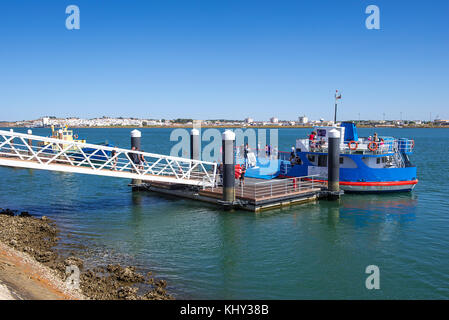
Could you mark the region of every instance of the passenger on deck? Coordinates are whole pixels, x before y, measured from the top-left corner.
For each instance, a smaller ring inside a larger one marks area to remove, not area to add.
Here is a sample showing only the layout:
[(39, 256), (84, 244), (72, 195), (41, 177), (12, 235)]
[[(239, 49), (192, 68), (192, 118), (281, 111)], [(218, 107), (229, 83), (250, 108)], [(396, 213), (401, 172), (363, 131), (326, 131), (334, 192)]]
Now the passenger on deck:
[[(139, 154), (133, 152), (129, 152), (131, 153), (128, 153), (128, 155), (130, 159), (132, 162), (133, 163), (138, 167), (140, 164), (140, 159)], [(133, 146), (131, 149), (132, 150), (137, 151), (137, 148)]]
[(316, 133), (317, 132), (313, 131), (312, 132), (309, 136), (309, 146), (310, 150), (313, 150), (314, 149), (316, 145), (315, 144)]
[(246, 166), (242, 166), (241, 173), (239, 178), (240, 182), (240, 185), (241, 187), (244, 186), (244, 179), (246, 171)]
[(222, 185), (223, 179), (223, 165), (220, 161), (220, 165), (219, 163), (217, 170), (218, 168), (218, 173), (220, 182)]
[(290, 157), (289, 161), (293, 161), (291, 160), (295, 158), (295, 149), (293, 146), (291, 149)]
[(374, 133), (373, 140), (375, 142), (379, 142), (380, 140), (377, 134), (378, 133)]
[[(143, 169), (144, 168), (144, 164), (146, 164), (146, 161), (143, 154), (140, 154), (139, 157), (139, 169)], [(141, 150), (139, 151), (143, 152), (145, 151)]]
[(244, 165), (247, 166), (248, 158), (249, 148), (250, 150), (248, 143), (247, 143), (244, 148)]
[(322, 137), (319, 142), (316, 143), (316, 147), (318, 147), (319, 151), (323, 151), (324, 147), (324, 146), (326, 142), (324, 138), (325, 137)]
[(112, 170), (116, 171), (117, 160), (117, 156), (116, 158), (117, 152), (117, 147), (113, 147), (115, 148), (111, 151), (111, 158), (113, 158), (112, 163)]

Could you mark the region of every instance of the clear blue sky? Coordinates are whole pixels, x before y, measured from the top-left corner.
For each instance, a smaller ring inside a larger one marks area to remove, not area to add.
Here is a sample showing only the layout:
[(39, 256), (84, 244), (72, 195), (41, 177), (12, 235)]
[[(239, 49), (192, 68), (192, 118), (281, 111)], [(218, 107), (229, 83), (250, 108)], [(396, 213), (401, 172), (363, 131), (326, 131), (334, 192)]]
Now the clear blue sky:
[[(313, 119), (333, 117), (333, 95), (336, 88), (342, 91), (339, 119), (358, 119), (378, 119), (399, 119), (401, 111), (404, 119), (429, 119), (430, 113), (449, 120), (449, 1), (352, 0), (312, 1), (187, 0), (111, 1), (84, 0), (32, 1), (9, 0), (0, 2), (0, 120), (17, 120), (37, 118), (43, 115), (93, 117), (106, 115), (148, 118), (242, 119), (249, 116), (262, 121), (274, 115), (281, 119), (295, 119), (303, 113)], [(72, 3), (80, 7), (81, 29), (69, 31), (65, 27), (65, 8)], [(381, 30), (365, 29), (365, 9), (370, 3), (379, 6)]]

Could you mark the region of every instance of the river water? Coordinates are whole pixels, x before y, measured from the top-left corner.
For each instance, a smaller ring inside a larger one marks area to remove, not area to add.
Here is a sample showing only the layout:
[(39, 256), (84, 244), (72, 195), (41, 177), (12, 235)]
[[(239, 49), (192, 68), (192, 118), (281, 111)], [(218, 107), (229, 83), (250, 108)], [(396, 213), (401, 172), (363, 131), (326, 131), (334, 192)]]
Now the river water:
[[(226, 212), (214, 206), (189, 200), (166, 197), (146, 192), (132, 192), (127, 180), (104, 177), (0, 167), (0, 207), (28, 211), (36, 216), (45, 215), (54, 219), (62, 231), (61, 248), (69, 252), (84, 247), (86, 265), (117, 263), (135, 265), (143, 271), (150, 271), (168, 281), (168, 289), (176, 298), (195, 299), (449, 299), (449, 129), (409, 129), (375, 128), (380, 135), (415, 138), (415, 148), (410, 160), (417, 165), (419, 183), (412, 193), (376, 195), (344, 195), (339, 202), (322, 201), (257, 214), (243, 211)], [(120, 147), (129, 148), (131, 129), (75, 129), (78, 135), (93, 143), (107, 139)], [(168, 154), (175, 142), (169, 142), (170, 129), (146, 129), (141, 129), (143, 150), (150, 152)], [(289, 151), (296, 138), (305, 136), (310, 129), (279, 129), (280, 150)], [(365, 267), (376, 264), (380, 271), (380, 290), (367, 290)], [(34, 129), (33, 134), (49, 136), (49, 129)], [(359, 136), (372, 135), (375, 129), (359, 129)], [(27, 129), (14, 129), (23, 133)]]

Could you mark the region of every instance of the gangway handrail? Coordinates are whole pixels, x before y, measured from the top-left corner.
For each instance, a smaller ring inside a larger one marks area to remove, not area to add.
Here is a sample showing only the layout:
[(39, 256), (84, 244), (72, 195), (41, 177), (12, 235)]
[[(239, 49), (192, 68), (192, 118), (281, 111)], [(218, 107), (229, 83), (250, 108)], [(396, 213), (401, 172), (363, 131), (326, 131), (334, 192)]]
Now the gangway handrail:
[[(201, 160), (189, 159), (180, 157), (164, 155), (135, 150), (119, 148), (115, 147), (104, 146), (92, 144), (66, 140), (46, 137), (34, 135), (30, 135), (11, 131), (0, 130), (0, 135), (10, 135), (12, 134), (18, 137), (22, 137), (28, 139), (37, 140), (56, 143), (61, 144), (69, 144), (83, 147), (92, 148), (100, 148), (109, 151), (114, 151), (112, 150), (123, 152), (130, 152), (150, 157), (160, 158), (171, 159), (179, 161), (185, 161), (187, 160), (194, 163), (200, 163), (208, 165), (216, 165), (216, 163)], [(0, 146), (4, 142), (0, 142)]]
[[(0, 165), (8, 166), (90, 174), (112, 176), (123, 178), (139, 179), (150, 181), (199, 185), (214, 185), (217, 173), (217, 163), (212, 162), (158, 154), (135, 150), (126, 149), (110, 146), (98, 145), (61, 139), (32, 135), (10, 131), (0, 130), (0, 136), (3, 140), (0, 144)], [(139, 159), (137, 163), (135, 156)]]

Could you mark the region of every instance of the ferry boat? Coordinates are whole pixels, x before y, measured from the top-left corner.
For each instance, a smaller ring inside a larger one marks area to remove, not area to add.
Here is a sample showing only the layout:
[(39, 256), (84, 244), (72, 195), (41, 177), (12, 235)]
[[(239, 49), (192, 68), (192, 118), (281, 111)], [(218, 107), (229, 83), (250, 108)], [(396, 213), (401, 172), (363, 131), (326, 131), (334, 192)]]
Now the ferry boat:
[(314, 127), (315, 138), (297, 139), (295, 151), (290, 154), (289, 159), (281, 158), (280, 165), (279, 177), (294, 177), (312, 175), (317, 175), (327, 179), (327, 143), (330, 130), (338, 130), (340, 134), (340, 188), (346, 192), (385, 192), (412, 191), (418, 182), (417, 175), (417, 168), (410, 162), (409, 155), (413, 152), (414, 140), (403, 138), (398, 139), (386, 136), (376, 137), (359, 137), (355, 123), (349, 122), (342, 122), (340, 126), (328, 127)]
[(340, 134), (340, 188), (346, 192), (396, 192), (413, 190), (418, 182), (417, 175), (417, 168), (410, 162), (409, 155), (413, 152), (414, 140), (403, 138), (397, 139), (393, 137), (382, 136), (378, 137), (359, 137), (355, 123), (349, 122), (342, 122), (340, 126), (319, 126), (312, 128), (316, 135), (313, 139), (307, 138), (296, 140), (296, 145), (291, 152), (280, 152), (276, 155), (267, 157), (262, 156), (256, 157), (252, 152), (248, 154), (247, 160), (241, 159), (236, 162), (247, 165), (246, 177), (269, 179), (277, 178), (304, 177), (314, 175), (320, 177), (323, 181), (327, 181), (327, 143), (330, 130), (338, 130)]
[[(78, 138), (78, 135), (73, 133), (73, 130), (69, 130), (68, 126), (63, 126), (59, 128), (55, 128), (52, 124), (51, 129), (51, 134), (50, 138), (58, 139), (63, 140), (69, 142), (73, 142), (86, 143), (86, 140)], [(97, 149), (85, 147), (86, 148), (81, 148), (82, 152), (88, 156), (91, 155), (89, 159), (92, 161), (106, 161), (111, 155), (111, 151), (102, 151), (102, 154), (93, 154)], [(65, 148), (69, 147), (67, 151), (69, 156), (75, 160), (80, 160), (84, 159), (78, 147), (74, 146), (70, 147), (69, 144), (61, 144), (60, 147)], [(56, 144), (52, 144), (52, 153), (57, 153), (61, 151)], [(106, 141), (99, 143), (95, 144), (99, 145), (114, 147)], [(45, 145), (49, 143), (44, 143)]]

